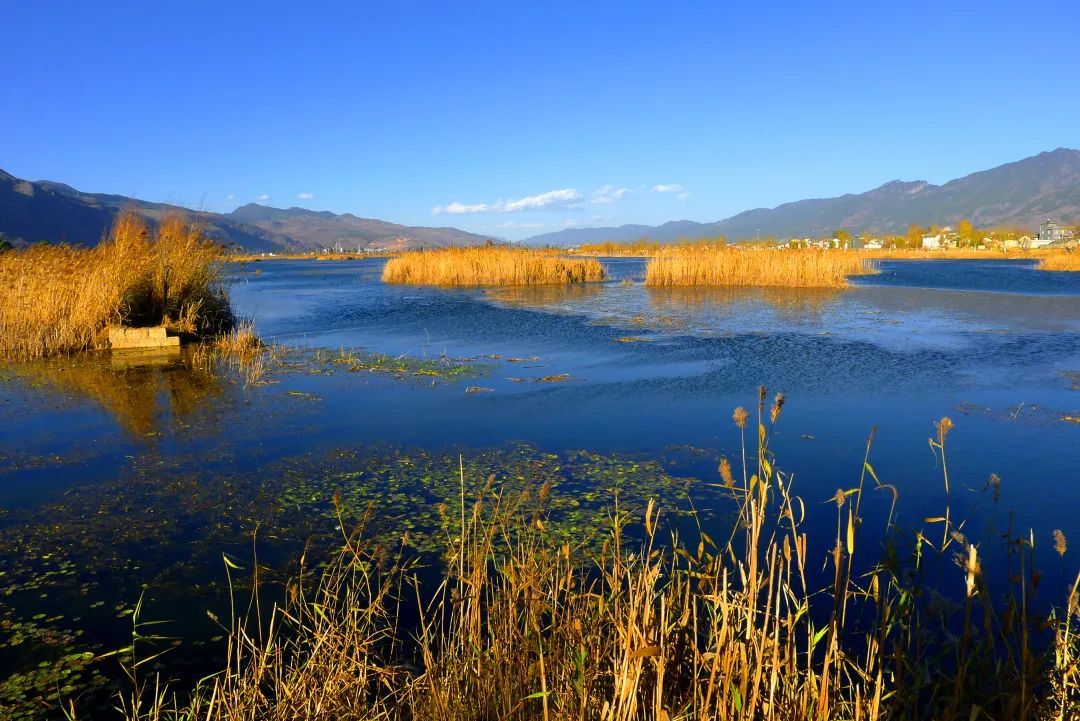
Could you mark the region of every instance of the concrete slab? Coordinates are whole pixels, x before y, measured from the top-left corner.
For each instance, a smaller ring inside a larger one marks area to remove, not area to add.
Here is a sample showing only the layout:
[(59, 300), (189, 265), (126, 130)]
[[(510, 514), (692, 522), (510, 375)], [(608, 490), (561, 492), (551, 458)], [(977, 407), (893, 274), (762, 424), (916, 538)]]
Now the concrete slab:
[(132, 328), (117, 326), (110, 326), (107, 330), (107, 335), (109, 347), (115, 350), (124, 349), (153, 348), (178, 347), (181, 339), (177, 336), (169, 336), (164, 327)]

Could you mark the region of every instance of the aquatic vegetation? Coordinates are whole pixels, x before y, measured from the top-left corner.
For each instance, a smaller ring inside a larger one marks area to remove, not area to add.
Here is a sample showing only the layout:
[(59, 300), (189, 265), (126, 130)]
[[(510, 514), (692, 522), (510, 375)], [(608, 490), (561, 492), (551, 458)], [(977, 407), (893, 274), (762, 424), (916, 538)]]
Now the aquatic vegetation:
[(486, 246), (482, 247), (457, 247), (429, 250), (411, 251), (389, 260), (384, 267), (382, 280), (387, 283), (416, 284), (451, 286), (511, 286), (600, 282), (605, 279), (605, 272), (601, 264), (593, 259), (568, 258), (546, 251), (512, 247)]
[(1041, 270), (1050, 271), (1067, 271), (1076, 272), (1080, 271), (1080, 251), (1072, 251), (1045, 255), (1041, 258), (1037, 267)]
[(276, 350), (264, 344), (258, 336), (255, 330), (254, 322), (249, 319), (237, 323), (231, 331), (214, 340), (211, 347), (219, 359), (223, 359), (237, 369), (244, 381), (245, 387), (261, 383), (267, 370), (267, 363), (272, 363)]
[(874, 273), (875, 269), (865, 256), (855, 252), (816, 250), (802, 250), (752, 249), (721, 247), (710, 248), (689, 248), (663, 250), (650, 259), (646, 268), (646, 286), (750, 286), (840, 288), (848, 285), (847, 276)]
[[(366, 521), (366, 540), (387, 549), (405, 546), (411, 554), (437, 560), (447, 534), (460, 535), (459, 517), (444, 511), (461, 495), (460, 469), (468, 473), (464, 492), (475, 496), (487, 484), (520, 497), (543, 498), (547, 520), (568, 538), (591, 538), (598, 550), (616, 492), (623, 512), (637, 512), (652, 497), (661, 498), (669, 508), (689, 509), (687, 492), (696, 480), (672, 476), (654, 459), (586, 452), (546, 453), (525, 444), (502, 448), (438, 452), (392, 446), (353, 447), (324, 454), (303, 454), (244, 473), (226, 466), (232, 454), (199, 450), (197, 456), (163, 456), (150, 447), (133, 460), (131, 470), (109, 481), (76, 487), (42, 507), (11, 510), (0, 530), (0, 717), (11, 718), (59, 705), (53, 695), (62, 670), (77, 662), (75, 690), (61, 695), (65, 699), (118, 682), (116, 661), (107, 656), (131, 621), (136, 599), (147, 586), (155, 597), (154, 612), (180, 621), (163, 629), (176, 636), (176, 627), (184, 628), (184, 643), (170, 666), (193, 655), (204, 661), (191, 672), (198, 679), (217, 658), (198, 655), (222, 631), (206, 622), (206, 611), (226, 616), (228, 597), (218, 578), (222, 552), (242, 557), (256, 531), (260, 550), (260, 578), (265, 582), (286, 583), (292, 561), (306, 551), (313, 568), (330, 563), (341, 526)], [(252, 580), (245, 576), (234, 579), (237, 587), (250, 588)]]
[[(148, 674), (136, 677), (126, 718), (527, 719), (663, 719), (942, 718), (1074, 718), (1080, 707), (1080, 576), (1064, 582), (1060, 604), (1047, 615), (1036, 606), (1035, 534), (1004, 534), (1007, 561), (1002, 578), (995, 578), (985, 547), (965, 536), (965, 523), (952, 512), (946, 454), (952, 421), (942, 418), (929, 442), (940, 461), (946, 500), (944, 516), (925, 519), (911, 535), (896, 526), (897, 489), (881, 480), (870, 463), (873, 433), (852, 484), (838, 489), (822, 511), (835, 517), (833, 536), (812, 546), (807, 527), (811, 505), (796, 495), (793, 475), (782, 469), (769, 444), (786, 403), (779, 394), (769, 406), (762, 387), (755, 420), (740, 407), (733, 416), (738, 433), (757, 439), (743, 464), (721, 460), (718, 484), (736, 509), (728, 538), (668, 518), (662, 501), (626, 508), (617, 499), (593, 545), (555, 531), (547, 482), (535, 494), (501, 486), (476, 467), (458, 468), (459, 492), (438, 506), (444, 562), (434, 582), (425, 583), (405, 550), (364, 540), (368, 525), (382, 514), (378, 502), (358, 520), (346, 515), (343, 494), (335, 497), (341, 554), (318, 569), (302, 564), (269, 625), (250, 611), (232, 618), (228, 662), (187, 697), (173, 698)], [(878, 530), (863, 526), (864, 507), (886, 503), (888, 518)], [(1056, 530), (1052, 547), (1059, 560), (1068, 554), (1067, 538)], [(933, 579), (959, 591), (938, 592)]]
[(92, 249), (42, 245), (0, 254), (0, 361), (24, 360), (97, 348), (101, 334), (109, 323), (141, 326), (162, 325), (185, 335), (208, 336), (228, 330), (233, 321), (227, 295), (218, 277), (222, 249), (205, 238), (198, 227), (177, 215), (166, 216), (153, 230), (135, 213), (124, 213), (117, 219), (108, 238)]
[(472, 358), (458, 358), (442, 355), (429, 358), (341, 349), (335, 352), (278, 347), (274, 367), (286, 373), (329, 374), (338, 371), (376, 375), (401, 380), (428, 380), (432, 383), (451, 382), (460, 379), (481, 377), (488, 374), (490, 365), (478, 362)]

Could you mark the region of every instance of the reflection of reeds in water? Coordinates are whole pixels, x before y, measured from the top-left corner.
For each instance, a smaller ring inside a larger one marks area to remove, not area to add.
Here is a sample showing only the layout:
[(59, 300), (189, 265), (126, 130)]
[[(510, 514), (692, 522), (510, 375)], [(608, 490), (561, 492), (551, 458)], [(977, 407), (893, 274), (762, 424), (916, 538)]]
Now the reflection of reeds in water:
[(740, 305), (755, 303), (764, 305), (773, 309), (781, 320), (794, 323), (821, 319), (824, 310), (843, 296), (845, 290), (833, 288), (793, 288), (722, 286), (711, 287), (707, 286), (685, 287), (649, 287), (648, 294), (651, 305), (659, 316), (684, 316), (688, 314), (718, 313), (726, 317), (736, 316)]
[(511, 286), (492, 288), (485, 291), (487, 297), (497, 302), (511, 306), (529, 308), (558, 306), (567, 302), (587, 300), (596, 297), (603, 292), (603, 286), (596, 284), (567, 284), (559, 285)]
[(431, 250), (411, 251), (388, 261), (384, 268), (382, 280), (387, 283), (440, 285), (447, 286), (508, 286), (597, 282), (605, 279), (604, 267), (595, 259), (567, 258), (553, 252), (513, 247), (487, 246), (463, 248), (446, 248)]
[(737, 248), (697, 248), (689, 247), (661, 251), (650, 260), (646, 269), (646, 284), (653, 286), (759, 286), (841, 288), (849, 285), (846, 277), (876, 272), (866, 256), (856, 252), (812, 250), (756, 250)]
[(84, 356), (63, 360), (48, 360), (13, 366), (14, 372), (30, 384), (43, 387), (52, 392), (94, 401), (113, 416), (124, 430), (136, 436), (143, 436), (159, 431), (159, 402), (163, 389), (174, 419), (187, 420), (222, 394), (219, 379), (209, 370), (188, 364), (178, 348), (168, 353), (115, 353), (108, 359), (97, 356)]

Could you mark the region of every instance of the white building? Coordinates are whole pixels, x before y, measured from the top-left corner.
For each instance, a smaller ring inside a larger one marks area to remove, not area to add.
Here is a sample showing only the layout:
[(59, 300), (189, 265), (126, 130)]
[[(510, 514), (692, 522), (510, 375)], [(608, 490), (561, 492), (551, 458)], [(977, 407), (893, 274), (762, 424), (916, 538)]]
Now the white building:
[(943, 243), (943, 236), (940, 234), (937, 235), (929, 236), (924, 236), (922, 239), (921, 247), (925, 249), (938, 249), (942, 247)]

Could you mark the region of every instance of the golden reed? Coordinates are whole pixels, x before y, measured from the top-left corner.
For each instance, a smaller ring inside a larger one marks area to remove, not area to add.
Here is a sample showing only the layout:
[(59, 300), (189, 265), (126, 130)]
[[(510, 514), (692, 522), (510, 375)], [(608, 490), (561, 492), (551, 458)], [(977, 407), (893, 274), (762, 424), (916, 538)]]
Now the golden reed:
[(138, 326), (165, 325), (176, 331), (192, 335), (207, 335), (229, 329), (233, 321), (228, 299), (219, 277), (220, 247), (206, 238), (198, 227), (177, 214), (164, 217), (155, 229), (150, 229), (142, 217), (132, 212), (124, 212), (117, 219), (108, 237), (92, 249), (39, 244), (24, 250), (0, 253), (0, 361), (24, 360), (95, 348), (106, 325), (120, 323)]
[(1080, 251), (1056, 253), (1051, 255), (1047, 255), (1041, 259), (1038, 267), (1040, 270), (1053, 271), (1071, 271), (1076, 272), (1080, 271)]
[(602, 265), (594, 259), (566, 258), (548, 251), (496, 246), (484, 246), (412, 251), (388, 260), (381, 279), (388, 283), (440, 285), (445, 286), (508, 286), (581, 283), (603, 281), (606, 277)]
[(837, 288), (848, 286), (847, 276), (875, 273), (872, 263), (861, 253), (834, 250), (750, 249), (723, 247), (703, 248), (681, 247), (659, 252), (649, 262), (646, 269), (646, 286), (751, 286)]

